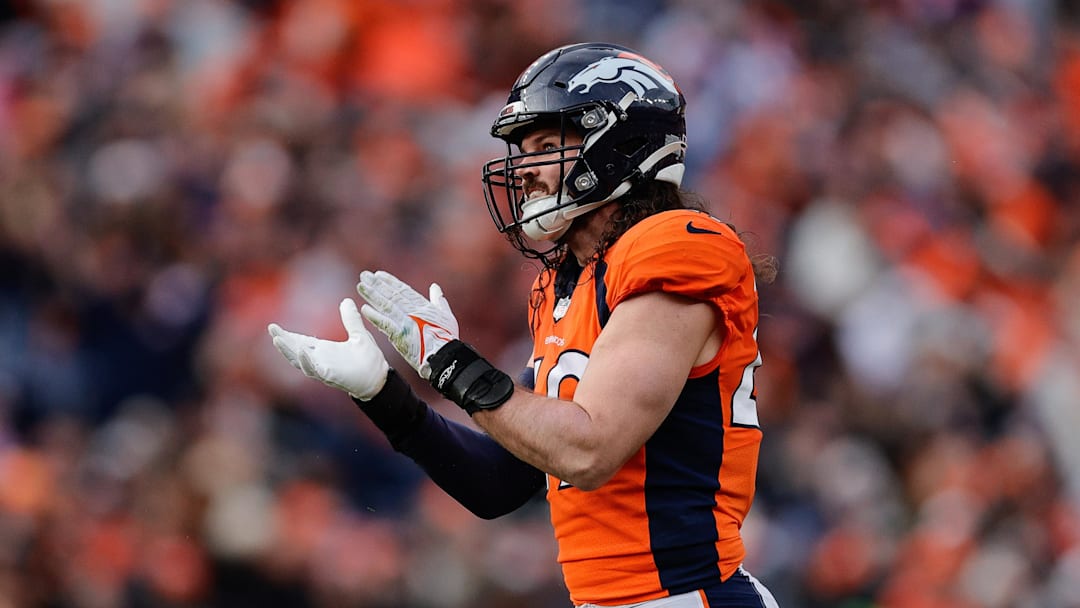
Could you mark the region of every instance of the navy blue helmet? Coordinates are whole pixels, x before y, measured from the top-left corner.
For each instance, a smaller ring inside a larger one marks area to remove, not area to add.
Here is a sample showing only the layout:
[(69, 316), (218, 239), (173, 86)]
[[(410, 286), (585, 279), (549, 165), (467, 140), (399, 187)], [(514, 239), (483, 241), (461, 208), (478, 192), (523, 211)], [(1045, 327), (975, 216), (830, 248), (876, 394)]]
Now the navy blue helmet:
[[(556, 48), (537, 59), (519, 76), (492, 127), (491, 134), (507, 142), (507, 155), (484, 164), (485, 199), (499, 231), (511, 233), (517, 247), (527, 254), (536, 253), (521, 240), (522, 231), (534, 241), (555, 241), (563, 235), (575, 217), (617, 199), (642, 181), (659, 180), (680, 185), (684, 169), (683, 161), (686, 145), (685, 98), (666, 70), (631, 49), (611, 44), (584, 43)], [(527, 200), (516, 169), (559, 163), (562, 190), (541, 200)], [(563, 138), (560, 148), (521, 154), (520, 143), (527, 134), (540, 127), (560, 128)], [(580, 145), (567, 145), (565, 134), (573, 131), (583, 139)]]

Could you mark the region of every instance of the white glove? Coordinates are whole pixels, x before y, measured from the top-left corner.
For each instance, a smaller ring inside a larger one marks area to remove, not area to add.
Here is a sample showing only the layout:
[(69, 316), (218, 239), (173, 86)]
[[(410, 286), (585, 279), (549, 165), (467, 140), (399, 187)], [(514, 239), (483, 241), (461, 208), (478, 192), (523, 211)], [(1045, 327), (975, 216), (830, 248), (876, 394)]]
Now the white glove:
[(354, 301), (346, 297), (339, 306), (342, 322), (348, 333), (348, 340), (341, 342), (329, 341), (287, 331), (273, 323), (267, 326), (274, 345), (290, 363), (309, 377), (317, 379), (330, 386), (341, 389), (361, 400), (367, 401), (380, 392), (386, 382), (389, 366), (383, 354), (364, 325)]
[(396, 349), (425, 380), (432, 374), (428, 359), (447, 343), (458, 338), (459, 332), (458, 323), (439, 285), (434, 283), (429, 288), (430, 299), (426, 299), (412, 288), (389, 273), (382, 271), (375, 272), (363, 271), (356, 289), (367, 302), (361, 309), (363, 316), (384, 333)]

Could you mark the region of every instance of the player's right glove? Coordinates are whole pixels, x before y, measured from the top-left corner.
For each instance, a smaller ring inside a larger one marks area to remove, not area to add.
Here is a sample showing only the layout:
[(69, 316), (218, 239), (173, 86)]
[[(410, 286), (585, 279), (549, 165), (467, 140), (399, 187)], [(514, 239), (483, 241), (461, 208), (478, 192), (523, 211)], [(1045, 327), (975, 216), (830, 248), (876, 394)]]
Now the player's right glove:
[(355, 303), (352, 299), (347, 298), (340, 303), (339, 310), (343, 324), (348, 333), (348, 339), (342, 342), (330, 341), (287, 331), (274, 323), (267, 326), (274, 345), (290, 363), (309, 377), (317, 379), (330, 386), (344, 390), (359, 400), (368, 401), (378, 394), (386, 383), (389, 366), (383, 354), (364, 325)]

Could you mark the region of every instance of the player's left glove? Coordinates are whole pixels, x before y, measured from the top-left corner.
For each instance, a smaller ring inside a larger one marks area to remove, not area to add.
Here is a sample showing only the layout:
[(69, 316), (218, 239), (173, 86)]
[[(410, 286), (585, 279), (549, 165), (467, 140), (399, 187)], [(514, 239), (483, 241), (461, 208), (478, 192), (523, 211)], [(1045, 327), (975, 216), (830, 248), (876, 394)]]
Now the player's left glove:
[(458, 339), (459, 326), (439, 285), (434, 283), (429, 288), (429, 298), (425, 298), (411, 287), (386, 271), (373, 272), (363, 271), (356, 289), (367, 302), (361, 309), (361, 314), (386, 335), (395, 348), (424, 379), (429, 379), (431, 374), (430, 358), (449, 342)]

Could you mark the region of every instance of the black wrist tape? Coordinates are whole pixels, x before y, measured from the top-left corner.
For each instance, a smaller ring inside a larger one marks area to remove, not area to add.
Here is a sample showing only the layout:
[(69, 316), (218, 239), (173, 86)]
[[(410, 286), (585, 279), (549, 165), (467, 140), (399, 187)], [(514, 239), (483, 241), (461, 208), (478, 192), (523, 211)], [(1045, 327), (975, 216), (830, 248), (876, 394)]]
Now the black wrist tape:
[(427, 404), (416, 395), (409, 384), (400, 377), (392, 367), (388, 374), (386, 383), (380, 391), (367, 402), (353, 397), (353, 400), (359, 407), (387, 437), (394, 448), (418, 427), (425, 417), (428, 408)]
[(506, 374), (493, 366), (468, 345), (459, 340), (452, 340), (427, 359), (432, 371), (429, 380), (434, 388), (443, 395), (457, 404), (471, 416), (480, 410), (497, 408), (511, 398), (514, 390), (513, 380)]

